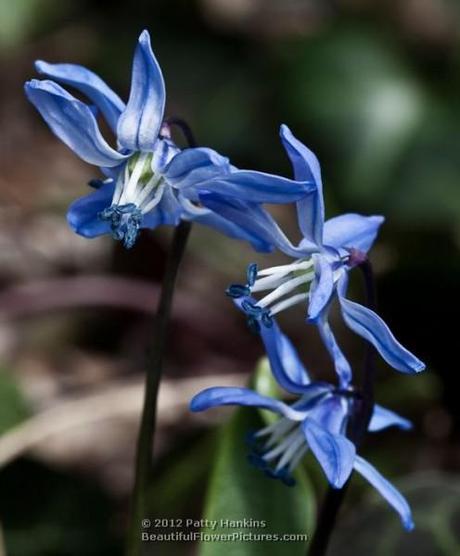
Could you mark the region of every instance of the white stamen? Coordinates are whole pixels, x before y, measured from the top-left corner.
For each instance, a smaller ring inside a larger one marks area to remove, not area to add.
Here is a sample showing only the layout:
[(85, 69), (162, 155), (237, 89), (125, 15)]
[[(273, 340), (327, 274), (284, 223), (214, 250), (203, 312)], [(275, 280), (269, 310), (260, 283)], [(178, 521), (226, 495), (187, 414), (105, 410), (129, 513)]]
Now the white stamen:
[(289, 447), (284, 453), (280, 459), (276, 467), (276, 471), (278, 471), (287, 465), (292, 459), (295, 455), (299, 448), (306, 443), (305, 437), (302, 431), (298, 428), (297, 428), (295, 436), (292, 441), (291, 445)]
[(269, 461), (274, 459), (285, 452), (291, 445), (291, 443), (295, 440), (298, 435), (299, 431), (296, 426), (296, 429), (287, 436), (278, 446), (262, 456), (264, 460)]
[(292, 271), (302, 270), (306, 270), (313, 266), (313, 260), (302, 260), (286, 265), (281, 265), (264, 269), (258, 271), (258, 275), (261, 276), (271, 275), (271, 274), (280, 272), (286, 274)]
[(295, 289), (299, 286), (310, 281), (314, 278), (314, 272), (309, 272), (307, 273), (292, 279), (282, 284), (277, 288), (258, 302), (257, 305), (264, 308), (281, 297)]
[(256, 280), (254, 284), (251, 288), (251, 292), (254, 293), (265, 290), (275, 288), (282, 284), (285, 279), (287, 272), (285, 275), (284, 273), (281, 275), (275, 274), (271, 276), (267, 276)]
[(142, 213), (146, 213), (152, 210), (160, 201), (162, 197), (162, 195), (166, 185), (164, 181), (162, 181), (158, 187), (153, 198), (143, 207), (142, 208)]
[(308, 293), (299, 293), (274, 305), (270, 308), (270, 312), (272, 316), (290, 307), (302, 302), (306, 301), (308, 298)]
[(275, 423), (257, 432), (255, 436), (260, 437), (270, 435), (270, 437), (265, 445), (268, 448), (276, 444), (279, 439), (283, 437), (286, 433), (296, 425), (296, 423), (287, 418), (283, 418)]
[(129, 178), (128, 182), (125, 186), (120, 200), (120, 204), (125, 204), (133, 201), (138, 183), (139, 180), (142, 175), (144, 168), (146, 159), (151, 153), (141, 153), (138, 159), (135, 163), (133, 170)]
[(162, 176), (154, 175), (149, 181), (142, 189), (136, 198), (136, 203), (142, 210), (142, 205), (147, 199), (152, 190), (159, 185), (163, 178)]
[(306, 453), (308, 451), (308, 447), (306, 443), (304, 443), (293, 457), (289, 466), (289, 471), (292, 472)]
[(117, 179), (116, 187), (113, 195), (112, 204), (115, 205), (119, 204), (120, 198), (122, 194), (123, 190), (123, 184), (127, 182), (129, 178), (129, 172), (128, 161), (125, 165), (123, 172), (121, 172)]

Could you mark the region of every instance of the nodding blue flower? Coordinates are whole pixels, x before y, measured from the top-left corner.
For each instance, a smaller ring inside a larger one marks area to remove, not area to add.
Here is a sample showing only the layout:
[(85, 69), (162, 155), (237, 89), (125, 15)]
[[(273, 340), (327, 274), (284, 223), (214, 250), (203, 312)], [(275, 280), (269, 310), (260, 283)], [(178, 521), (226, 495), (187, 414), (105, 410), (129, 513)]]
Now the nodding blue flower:
[[(351, 379), (351, 368), (336, 341), (328, 321), (329, 310), (333, 299), (338, 299), (343, 318), (348, 327), (373, 345), (388, 364), (402, 373), (415, 373), (423, 370), (426, 366), (398, 342), (381, 318), (372, 310), (345, 298), (349, 271), (365, 260), (383, 221), (382, 216), (364, 216), (356, 214), (345, 214), (325, 221), (320, 167), (317, 158), (308, 148), (295, 138), (284, 124), (281, 128), (281, 139), (293, 165), (295, 179), (315, 181), (316, 187), (314, 193), (296, 202), (299, 225), (304, 237), (297, 247), (284, 249), (281, 242), (273, 241), (287, 254), (293, 257), (293, 262), (259, 270), (255, 273), (251, 265), (251, 281), (243, 286), (233, 285), (228, 290), (228, 294), (235, 298), (237, 293), (244, 296), (267, 292), (258, 300), (253, 299), (250, 304), (263, 310), (267, 314), (273, 316), (297, 304), (305, 304), (308, 322), (316, 324), (327, 348), (334, 359), (336, 370), (341, 379), (341, 387), (347, 387)], [(229, 203), (223, 202), (208, 204), (225, 215), (229, 215)]]
[[(230, 405), (247, 406), (268, 410), (278, 415), (279, 419), (257, 431), (249, 433), (247, 440), (250, 446), (249, 461), (271, 478), (278, 478), (290, 487), (296, 483), (292, 473), (310, 449), (331, 486), (338, 489), (342, 488), (354, 470), (364, 477), (387, 501), (399, 514), (405, 529), (412, 530), (413, 524), (410, 507), (402, 495), (368, 462), (357, 454), (355, 446), (346, 436), (346, 429), (357, 397), (351, 388), (344, 390), (324, 382), (312, 382), (289, 339), (280, 332), (277, 324), (274, 320), (271, 327), (259, 325), (273, 374), (281, 387), (295, 397), (295, 401), (289, 404), (277, 399), (262, 395), (248, 388), (224, 387), (209, 388), (199, 393), (191, 400), (190, 407), (193, 412), (203, 411), (213, 407)], [(373, 432), (393, 426), (406, 430), (411, 428), (411, 422), (376, 404), (368, 429)]]
[[(271, 243), (202, 205), (199, 198), (199, 191), (213, 192), (217, 190), (226, 198), (237, 199), (244, 213), (247, 208), (245, 203), (284, 203), (298, 200), (317, 186), (311, 181), (292, 180), (260, 172), (239, 170), (230, 164), (227, 158), (208, 148), (192, 148), (180, 150), (171, 139), (170, 128), (164, 120), (165, 88), (162, 72), (152, 51), (148, 31), (142, 31), (134, 55), (130, 95), (127, 104), (98, 76), (84, 67), (73, 64), (52, 64), (41, 61), (36, 62), (37, 71), (49, 79), (28, 81), (25, 86), (27, 96), (54, 133), (83, 160), (100, 168), (108, 179), (91, 181), (98, 189), (72, 204), (68, 213), (68, 223), (78, 233), (89, 238), (109, 233), (129, 247), (133, 245), (141, 228), (153, 228), (162, 224), (177, 225), (181, 219), (194, 220), (217, 229), (231, 237), (250, 241), (256, 250), (269, 251), (274, 247)], [(116, 148), (111, 147), (101, 134), (96, 117), (99, 113), (104, 117), (109, 127), (116, 135)], [(72, 95), (59, 84), (72, 87), (89, 99), (90, 104), (86, 104)]]

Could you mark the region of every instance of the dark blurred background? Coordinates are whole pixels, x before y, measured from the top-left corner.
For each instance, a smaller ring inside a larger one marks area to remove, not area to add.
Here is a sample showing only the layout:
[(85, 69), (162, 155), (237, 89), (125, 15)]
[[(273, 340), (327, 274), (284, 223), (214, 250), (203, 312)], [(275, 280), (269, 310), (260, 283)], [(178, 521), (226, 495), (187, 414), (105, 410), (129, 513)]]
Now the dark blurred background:
[[(365, 454), (409, 496), (421, 527), (406, 540), (389, 510), (375, 502), (367, 489), (355, 488), (333, 554), (400, 554), (453, 555), (460, 553), (460, 483), (458, 330), (460, 259), (460, 6), (455, 0), (198, 0), (114, 1), (0, 0), (0, 285), (0, 475), (0, 556), (121, 555), (132, 476), (132, 461), (143, 379), (143, 350), (151, 332), (151, 320), (171, 230), (146, 233), (129, 253), (109, 238), (86, 240), (68, 230), (64, 216), (69, 202), (87, 192), (87, 181), (98, 174), (56, 140), (24, 97), (23, 82), (34, 76), (33, 60), (78, 62), (94, 69), (125, 99), (128, 94), (133, 50), (139, 32), (147, 27), (167, 84), (167, 114), (187, 118), (201, 143), (229, 156), (236, 165), (289, 175), (291, 170), (277, 135), (282, 121), (319, 156), (322, 166), (328, 217), (346, 211), (385, 215), (386, 221), (372, 255), (378, 278), (379, 310), (399, 339), (428, 364), (426, 373), (412, 378), (380, 366), (377, 400), (415, 421), (412, 433), (387, 432), (366, 442)], [(196, 226), (183, 268), (175, 309), (165, 383), (161, 398), (156, 497), (157, 516), (200, 515), (214, 445), (212, 428), (220, 413), (192, 419), (187, 410), (188, 398), (206, 385), (245, 383), (263, 349), (223, 294), (227, 283), (242, 280), (247, 263), (273, 264), (283, 261), (282, 255), (258, 256), (248, 247)], [(283, 326), (298, 344), (314, 376), (332, 378), (331, 365), (314, 332), (301, 326), (302, 311), (282, 315)], [(370, 549), (366, 539), (388, 513), (393, 521), (394, 543)], [(337, 323), (346, 352), (359, 369), (363, 346)], [(292, 209), (276, 207), (275, 214), (294, 239), (298, 234)], [(163, 546), (157, 554), (192, 554), (191, 546)], [(323, 480), (312, 470), (315, 485)], [(362, 296), (357, 278), (354, 294)]]

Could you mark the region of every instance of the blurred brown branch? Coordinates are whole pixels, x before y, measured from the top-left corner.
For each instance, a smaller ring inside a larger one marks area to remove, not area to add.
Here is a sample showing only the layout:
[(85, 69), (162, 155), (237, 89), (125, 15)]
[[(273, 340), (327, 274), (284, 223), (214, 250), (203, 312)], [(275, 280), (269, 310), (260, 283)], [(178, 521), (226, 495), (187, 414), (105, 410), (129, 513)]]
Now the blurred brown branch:
[[(0, 468), (27, 452), (41, 448), (45, 442), (55, 436), (66, 435), (73, 429), (81, 429), (103, 421), (129, 418), (135, 420), (140, 415), (143, 389), (142, 381), (134, 383), (124, 383), (106, 388), (101, 392), (79, 399), (60, 402), (54, 407), (32, 417), (0, 437)], [(160, 425), (171, 424), (181, 418), (184, 411), (188, 411), (187, 406), (192, 396), (201, 390), (219, 383), (231, 386), (242, 386), (248, 377), (244, 374), (210, 376), (188, 379), (164, 380), (160, 390), (158, 413)]]
[[(150, 314), (156, 310), (159, 289), (157, 285), (142, 280), (103, 276), (79, 276), (75, 277), (35, 281), (21, 285), (9, 287), (0, 293), (0, 320), (11, 320), (59, 310), (93, 307), (103, 307), (127, 310)], [(173, 316), (193, 326), (194, 329), (207, 336), (223, 335), (222, 327), (229, 329), (224, 332), (230, 334), (233, 327), (231, 319), (223, 320), (219, 314), (219, 309), (178, 291), (173, 310)], [(219, 328), (213, 325), (219, 321)], [(199, 313), (200, 319), (196, 318)]]

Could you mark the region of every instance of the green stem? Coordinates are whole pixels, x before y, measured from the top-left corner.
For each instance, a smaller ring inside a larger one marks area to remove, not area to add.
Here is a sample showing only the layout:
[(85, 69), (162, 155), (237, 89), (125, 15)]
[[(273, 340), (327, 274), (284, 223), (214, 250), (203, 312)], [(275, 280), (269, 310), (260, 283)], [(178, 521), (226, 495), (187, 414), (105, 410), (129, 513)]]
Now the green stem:
[(148, 362), (146, 370), (146, 383), (143, 407), (137, 446), (135, 470), (135, 482), (133, 494), (131, 515), (128, 536), (126, 556), (140, 556), (143, 552), (141, 547), (149, 544), (142, 542), (141, 538), (142, 528), (142, 520), (149, 518), (148, 494), (152, 480), (153, 470), (153, 449), (155, 433), (158, 392), (162, 373), (164, 352), (168, 333), (172, 302), (177, 275), (191, 228), (191, 222), (182, 221), (175, 229), (164, 275), (157, 312), (154, 323), (153, 341), (148, 356)]
[[(360, 395), (355, 400), (355, 407), (347, 429), (347, 436), (355, 444), (357, 452), (360, 447), (367, 432), (368, 426), (373, 413), (374, 401), (375, 365), (375, 349), (368, 343), (366, 349)], [(307, 551), (307, 556), (326, 556), (330, 539), (343, 501), (350, 483), (351, 476), (341, 489), (328, 488), (320, 513), (317, 527), (313, 536), (312, 542)], [(367, 259), (358, 265), (363, 275), (366, 294), (366, 304), (372, 311), (376, 309), (375, 281), (371, 264)]]

